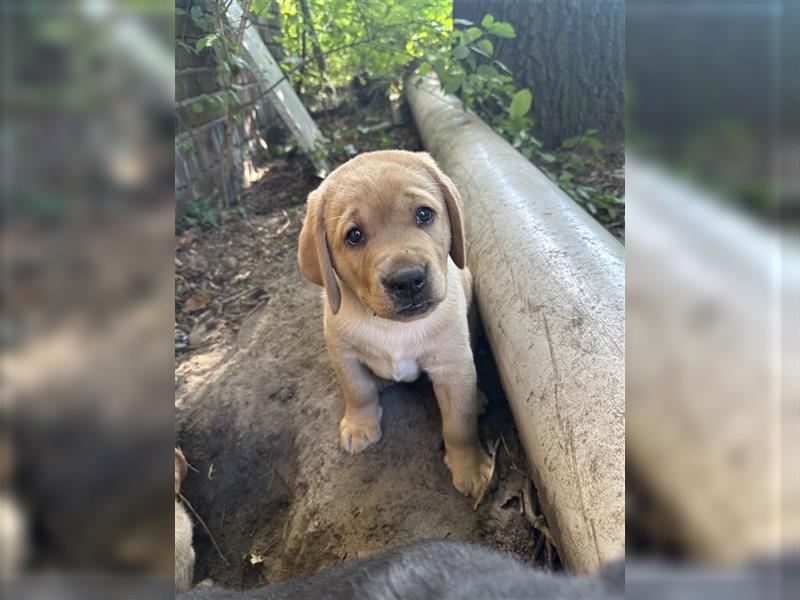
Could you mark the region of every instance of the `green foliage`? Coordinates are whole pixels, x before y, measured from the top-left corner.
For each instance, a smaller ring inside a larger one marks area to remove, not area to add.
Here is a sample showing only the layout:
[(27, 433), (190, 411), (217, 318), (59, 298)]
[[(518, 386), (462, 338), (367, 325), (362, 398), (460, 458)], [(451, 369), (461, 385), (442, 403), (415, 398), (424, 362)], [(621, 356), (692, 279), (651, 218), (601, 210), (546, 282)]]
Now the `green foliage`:
[(527, 114), (531, 107), (532, 101), (532, 95), (530, 91), (525, 89), (519, 91), (513, 96), (512, 101), (509, 107), (509, 116), (512, 118), (517, 118), (522, 117)]
[[(414, 60), (422, 57), (427, 48), (438, 45), (450, 37), (452, 29), (451, 0), (437, 0), (397, 2), (385, 2), (374, 0), (305, 0), (311, 17), (311, 23), (305, 17), (299, 0), (278, 0), (283, 34), (277, 39), (283, 46), (287, 54), (282, 65), (291, 78), (294, 86), (306, 95), (325, 93), (345, 87), (357, 77), (367, 78), (372, 82), (383, 82), (387, 88), (392, 83), (401, 79), (404, 69)], [(313, 48), (315, 43), (323, 54), (325, 70), (321, 72)]]
[[(457, 96), (466, 110), (472, 110), (530, 160), (534, 160), (564, 191), (604, 222), (619, 221), (624, 202), (592, 182), (594, 173), (604, 169), (603, 145), (594, 129), (568, 139), (554, 152), (545, 151), (533, 132), (535, 122), (530, 112), (535, 98), (531, 90), (518, 87), (508, 67), (494, 57), (497, 40), (515, 38), (514, 27), (487, 14), (479, 24), (451, 18), (452, 0), (385, 2), (374, 0), (277, 0), (282, 31), (276, 39), (286, 52), (281, 65), (295, 88), (304, 96), (324, 101), (340, 96), (344, 90), (366, 85), (388, 95), (401, 92), (404, 75), (417, 65), (420, 76), (437, 75), (445, 93)], [(207, 10), (196, 4), (190, 10), (191, 21), (203, 34), (191, 47), (179, 41), (189, 52), (214, 52), (219, 93), (206, 94), (190, 108), (199, 114), (208, 108), (230, 118), (238, 106), (236, 73), (247, 66), (231, 25), (226, 24), (222, 0), (212, 0)], [(348, 150), (342, 142), (324, 141), (310, 152), (311, 158), (348, 155)], [(188, 217), (203, 225), (215, 225), (218, 215), (208, 211), (206, 205), (191, 205)], [(251, 13), (268, 18), (271, 0), (252, 0)], [(377, 148), (390, 147), (393, 138), (384, 132), (369, 144)], [(293, 152), (297, 147), (291, 139), (284, 148), (276, 148), (276, 154)]]
[(198, 225), (204, 228), (215, 228), (220, 226), (220, 219), (221, 209), (204, 200), (192, 199), (187, 202), (185, 210), (178, 225), (178, 229), (181, 231), (193, 226)]
[(240, 70), (247, 68), (247, 63), (242, 54), (242, 49), (236, 39), (236, 33), (228, 22), (224, 12), (226, 3), (214, 1), (208, 4), (208, 9), (202, 4), (194, 4), (189, 12), (189, 16), (193, 25), (204, 34), (191, 46), (180, 40), (176, 42), (189, 52), (200, 55), (206, 52), (212, 52), (214, 57), (214, 75), (220, 92), (203, 94), (191, 105), (191, 110), (198, 115), (208, 109), (220, 116), (232, 115), (240, 104), (238, 93), (240, 86), (235, 83), (235, 79)]
[(604, 145), (597, 136), (597, 129), (589, 129), (584, 133), (564, 140), (554, 159), (559, 165), (562, 172), (556, 177), (550, 173), (547, 174), (557, 182), (562, 189), (600, 221), (607, 224), (616, 224), (623, 220), (624, 203), (623, 199), (606, 191), (599, 185), (586, 183), (578, 183), (578, 181), (588, 182), (597, 179), (597, 174), (607, 172), (610, 168), (602, 152)]
[[(515, 38), (512, 24), (495, 20), (492, 14), (485, 15), (479, 24), (460, 19), (451, 20), (451, 1), (433, 0), (422, 2), (378, 2), (374, 0), (306, 0), (311, 20), (304, 14), (300, 0), (279, 0), (283, 34), (280, 40), (288, 52), (282, 65), (302, 92), (324, 98), (355, 81), (362, 85), (380, 83), (385, 91), (398, 84), (413, 61), (419, 61), (418, 71), (421, 76), (436, 75), (445, 93), (457, 96), (466, 110), (472, 110), (504, 137), (529, 160), (533, 160), (568, 194), (604, 222), (618, 221), (623, 205), (622, 199), (606, 193), (601, 187), (585, 183), (595, 171), (606, 168), (602, 154), (603, 145), (594, 129), (569, 139), (556, 152), (546, 152), (533, 133), (534, 121), (530, 113), (534, 99), (532, 90), (517, 87), (510, 69), (494, 57), (497, 40)], [(342, 155), (344, 150), (331, 141), (314, 148), (314, 157)], [(324, 58), (324, 73), (314, 52), (315, 44)], [(380, 147), (391, 142), (389, 137), (376, 143)]]
[(571, 137), (563, 141), (561, 147), (566, 150), (575, 150), (583, 148), (587, 149), (593, 153), (603, 149), (603, 143), (596, 137), (597, 131), (596, 129), (589, 129), (583, 134)]
[(490, 26), (477, 27), (469, 21), (459, 20), (458, 24), (465, 28), (453, 30), (451, 37), (442, 41), (437, 45), (430, 47), (420, 68), (420, 74), (424, 76), (431, 71), (435, 72), (446, 94), (456, 94), (466, 110), (474, 110), (481, 116), (497, 126), (504, 120), (514, 120), (514, 125), (522, 129), (529, 123), (524, 118), (530, 108), (530, 91), (527, 96), (516, 89), (510, 72), (501, 62), (493, 59), (494, 45), (491, 39), (500, 25), (511, 25), (484, 19)]
[(493, 38), (513, 38), (515, 34), (512, 24), (496, 21), (492, 15), (485, 15), (479, 27), (469, 21), (459, 19), (456, 23), (463, 28), (454, 31), (451, 39), (431, 50), (419, 70), (422, 76), (434, 70), (446, 94), (455, 94), (460, 100), (465, 110), (472, 110), (508, 140), (529, 160), (537, 156), (545, 162), (553, 162), (556, 158), (543, 151), (540, 143), (533, 134), (534, 121), (530, 114), (533, 98), (531, 90), (518, 88), (509, 69), (501, 62), (493, 58), (494, 50)]

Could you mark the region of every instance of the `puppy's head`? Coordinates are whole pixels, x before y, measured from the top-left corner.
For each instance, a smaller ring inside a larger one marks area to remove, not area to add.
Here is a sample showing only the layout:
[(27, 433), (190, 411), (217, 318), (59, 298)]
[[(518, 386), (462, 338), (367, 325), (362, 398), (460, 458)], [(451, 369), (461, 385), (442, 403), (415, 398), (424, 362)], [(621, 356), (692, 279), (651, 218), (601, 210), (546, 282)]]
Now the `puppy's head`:
[(333, 313), (338, 311), (341, 301), (340, 280), (375, 314), (385, 318), (404, 321), (420, 318), (434, 309), (446, 296), (447, 256), (451, 256), (457, 266), (462, 269), (466, 260), (460, 198), (453, 184), (428, 154), (402, 151), (380, 151), (360, 155), (334, 171), (319, 188), (309, 195), (307, 213), (300, 236), (298, 258), (301, 271), (306, 279), (324, 287)]

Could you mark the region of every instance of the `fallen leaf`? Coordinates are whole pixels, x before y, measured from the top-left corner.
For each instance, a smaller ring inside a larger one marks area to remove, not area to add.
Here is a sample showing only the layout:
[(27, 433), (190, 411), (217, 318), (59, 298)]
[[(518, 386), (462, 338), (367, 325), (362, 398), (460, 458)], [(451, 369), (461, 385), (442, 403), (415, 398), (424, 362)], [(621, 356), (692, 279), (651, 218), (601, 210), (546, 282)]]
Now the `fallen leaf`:
[(195, 312), (204, 308), (208, 305), (212, 298), (210, 294), (206, 293), (199, 293), (188, 299), (184, 306), (184, 310), (188, 313)]

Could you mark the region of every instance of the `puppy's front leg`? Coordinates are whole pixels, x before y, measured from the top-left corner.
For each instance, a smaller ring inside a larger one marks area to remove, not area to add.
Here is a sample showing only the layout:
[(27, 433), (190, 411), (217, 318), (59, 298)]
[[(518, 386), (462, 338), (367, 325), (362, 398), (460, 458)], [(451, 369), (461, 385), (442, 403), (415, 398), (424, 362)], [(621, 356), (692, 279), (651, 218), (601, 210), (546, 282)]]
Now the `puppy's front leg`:
[(343, 394), (345, 406), (344, 415), (340, 422), (339, 431), (340, 448), (352, 454), (360, 453), (370, 445), (379, 441), (382, 433), (380, 423), (382, 412), (379, 402), (379, 389), (374, 375), (354, 357), (340, 357), (334, 360), (334, 364)]
[(480, 446), (477, 426), (478, 402), (476, 394), (476, 374), (471, 354), (468, 350), (456, 364), (435, 367), (427, 371), (433, 383), (443, 422), (443, 436), (446, 450), (445, 463), (451, 471), (454, 487), (463, 494), (481, 498), (490, 482), (493, 461)]

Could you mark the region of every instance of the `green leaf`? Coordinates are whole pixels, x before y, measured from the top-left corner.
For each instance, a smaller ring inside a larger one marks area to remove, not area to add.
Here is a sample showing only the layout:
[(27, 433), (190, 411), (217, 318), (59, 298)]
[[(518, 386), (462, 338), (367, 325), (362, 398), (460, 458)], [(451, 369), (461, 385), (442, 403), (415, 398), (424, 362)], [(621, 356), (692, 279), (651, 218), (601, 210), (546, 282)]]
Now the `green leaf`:
[(487, 29), (491, 28), (494, 23), (494, 19), (493, 15), (489, 14), (486, 14), (483, 18), (481, 22), (482, 26)]
[(495, 22), (489, 29), (490, 33), (498, 37), (503, 38), (510, 39), (515, 37), (515, 32), (513, 27), (510, 23), (500, 22)]
[(593, 150), (597, 151), (603, 148), (603, 143), (599, 140), (597, 138), (591, 137), (586, 140), (587, 145)]
[(517, 134), (523, 130), (527, 126), (525, 119), (521, 116), (517, 116), (511, 118), (508, 123), (508, 127), (512, 134)]
[(481, 30), (479, 28), (475, 27), (470, 27), (467, 31), (470, 41), (474, 41), (481, 37), (483, 34)]
[(420, 76), (424, 76), (428, 74), (431, 70), (432, 66), (430, 63), (423, 63), (419, 68), (419, 74)]
[(532, 93), (527, 89), (522, 89), (515, 94), (509, 107), (509, 113), (512, 118), (517, 117), (521, 117), (527, 114), (530, 109), (532, 102)]
[(467, 62), (470, 67), (470, 72), (473, 74), (477, 66), (477, 63), (475, 57), (471, 54), (467, 57)]
[(198, 101), (192, 104), (192, 109), (194, 113), (198, 114), (203, 112), (204, 108), (203, 103)]
[(476, 44), (486, 55), (491, 56), (494, 50), (493, 45), (491, 41), (487, 39), (482, 39)]
[(465, 59), (469, 53), (468, 47), (460, 45), (454, 49), (453, 54), (456, 59), (461, 60)]
[(502, 62), (498, 60), (493, 61), (493, 62), (499, 69), (503, 71), (507, 74), (511, 74), (511, 72), (509, 68)]
[(203, 49), (214, 45), (212, 44), (217, 40), (218, 36), (216, 33), (212, 33), (201, 38), (197, 40), (195, 48), (198, 53)]
[(443, 91), (445, 95), (453, 94), (458, 90), (462, 83), (462, 77), (454, 77), (445, 83)]
[[(233, 55), (231, 58), (231, 62), (239, 68), (242, 69), (248, 69), (248, 64), (244, 58), (238, 55)], [(298, 58), (300, 57), (295, 57)]]
[(496, 77), (498, 74), (497, 70), (491, 65), (480, 65), (477, 69), (477, 74), (482, 77), (489, 79)]
[(569, 149), (569, 148), (573, 148), (577, 145), (580, 140), (580, 136), (575, 136), (568, 138), (562, 142), (562, 147)]
[[(485, 52), (480, 48), (477, 46), (469, 46), (470, 50), (475, 53), (488, 59), (491, 59), (491, 56)], [(473, 59), (474, 61), (474, 56)]]
[(547, 153), (541, 153), (539, 156), (545, 161), (549, 163), (551, 163), (556, 161), (556, 157), (554, 155)]
[(584, 166), (584, 162), (580, 155), (576, 154), (571, 154), (569, 160), (570, 165), (577, 170), (582, 170)]

